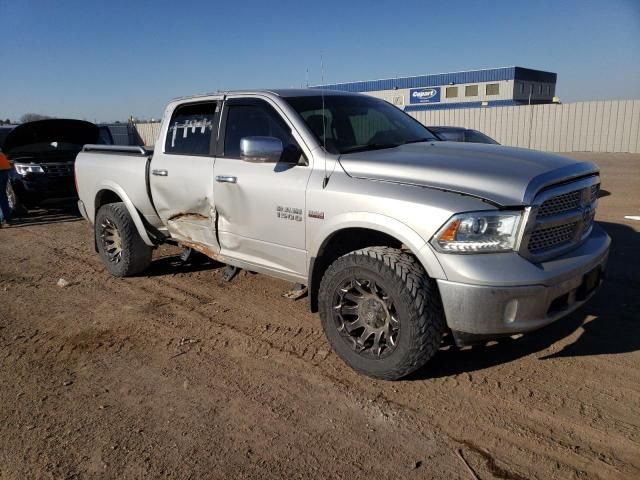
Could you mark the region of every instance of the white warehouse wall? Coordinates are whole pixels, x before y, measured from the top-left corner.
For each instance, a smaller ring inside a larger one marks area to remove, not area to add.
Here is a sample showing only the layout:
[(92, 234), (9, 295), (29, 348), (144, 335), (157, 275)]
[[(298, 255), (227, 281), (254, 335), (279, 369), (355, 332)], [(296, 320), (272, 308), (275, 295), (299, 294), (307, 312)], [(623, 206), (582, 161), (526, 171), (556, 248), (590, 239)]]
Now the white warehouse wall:
[(426, 110), (409, 113), (426, 126), (456, 126), (475, 129), (488, 135), (504, 145), (522, 147), (554, 152), (571, 152), (575, 151), (596, 152), (619, 152), (640, 153), (640, 100), (623, 100), (619, 101), (596, 101), (561, 104), (555, 104), (440, 110)]

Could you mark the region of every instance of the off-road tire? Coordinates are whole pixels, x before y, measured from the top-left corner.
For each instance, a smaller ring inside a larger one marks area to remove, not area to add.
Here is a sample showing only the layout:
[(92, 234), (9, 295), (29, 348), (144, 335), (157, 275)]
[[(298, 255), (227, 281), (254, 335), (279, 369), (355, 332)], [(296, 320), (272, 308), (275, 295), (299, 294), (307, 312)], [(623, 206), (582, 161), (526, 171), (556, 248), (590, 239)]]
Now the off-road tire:
[[(118, 202), (104, 205), (98, 210), (94, 227), (98, 252), (109, 273), (117, 277), (124, 277), (136, 275), (147, 269), (151, 262), (152, 254), (152, 248), (144, 243), (124, 203)], [(121, 253), (117, 262), (107, 250), (109, 246), (103, 237), (104, 228), (106, 224), (114, 225), (118, 232), (121, 243)]]
[[(355, 370), (370, 377), (387, 380), (397, 380), (420, 368), (435, 355), (440, 345), (445, 329), (445, 317), (436, 284), (427, 274), (414, 256), (400, 250), (388, 247), (370, 247), (349, 253), (335, 260), (326, 271), (322, 279), (319, 291), (319, 301), (321, 322), (328, 340), (334, 350), (342, 360)], [(382, 358), (368, 358), (355, 351), (340, 332), (334, 314), (336, 296), (344, 282), (363, 274), (372, 279), (386, 291), (393, 301), (400, 327), (397, 335), (397, 339), (391, 353)]]

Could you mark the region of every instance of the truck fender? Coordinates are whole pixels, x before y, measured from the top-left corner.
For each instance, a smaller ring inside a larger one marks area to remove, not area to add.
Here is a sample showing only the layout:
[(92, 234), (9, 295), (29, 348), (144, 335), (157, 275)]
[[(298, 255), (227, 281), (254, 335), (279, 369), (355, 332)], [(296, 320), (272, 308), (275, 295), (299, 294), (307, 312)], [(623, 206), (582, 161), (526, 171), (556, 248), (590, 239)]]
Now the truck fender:
[[(125, 205), (133, 221), (140, 236), (146, 245), (154, 247), (156, 245), (149, 236), (143, 221), (138, 211), (129, 197), (121, 187), (116, 183), (107, 179), (98, 186), (98, 191), (105, 190), (109, 190), (116, 194), (122, 201)], [(97, 209), (94, 210), (94, 220), (97, 213)]]
[(423, 266), (430, 278), (446, 279), (446, 276), (431, 246), (416, 232), (407, 225), (392, 217), (377, 213), (365, 212), (348, 212), (330, 218), (311, 238), (309, 248), (309, 258), (316, 258), (325, 241), (338, 231), (349, 228), (364, 228), (379, 231), (397, 239), (412, 252)]

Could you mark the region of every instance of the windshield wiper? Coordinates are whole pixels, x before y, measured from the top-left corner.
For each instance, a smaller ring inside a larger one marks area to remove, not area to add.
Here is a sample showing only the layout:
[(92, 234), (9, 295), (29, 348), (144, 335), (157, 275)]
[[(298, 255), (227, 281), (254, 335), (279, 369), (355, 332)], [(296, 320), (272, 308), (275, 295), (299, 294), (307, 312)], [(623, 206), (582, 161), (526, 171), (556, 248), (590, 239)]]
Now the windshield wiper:
[(398, 147), (403, 144), (391, 143), (387, 144), (379, 143), (372, 143), (374, 144), (369, 144), (361, 146), (351, 148), (343, 150), (341, 153), (344, 154), (360, 152), (374, 150), (392, 148)]
[(403, 143), (403, 145), (408, 144), (426, 142), (428, 142), (436, 140), (434, 137), (434, 139), (428, 138), (424, 138), (420, 139), (410, 140)]

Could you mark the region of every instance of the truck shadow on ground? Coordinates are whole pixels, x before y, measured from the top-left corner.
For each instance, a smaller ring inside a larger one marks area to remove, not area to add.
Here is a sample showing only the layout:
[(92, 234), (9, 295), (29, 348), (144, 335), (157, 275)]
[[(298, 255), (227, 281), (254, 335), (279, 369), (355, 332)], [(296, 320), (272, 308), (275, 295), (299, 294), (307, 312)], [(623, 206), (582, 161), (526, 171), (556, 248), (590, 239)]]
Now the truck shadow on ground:
[(74, 201), (73, 203), (60, 203), (46, 206), (42, 208), (31, 210), (27, 213), (12, 219), (9, 229), (31, 226), (80, 221), (82, 218)]
[(141, 275), (146, 277), (165, 276), (170, 275), (192, 273), (202, 271), (220, 269), (226, 266), (203, 255), (197, 254), (191, 260), (184, 262), (179, 255), (174, 255), (157, 258), (155, 258), (148, 269)]
[(516, 339), (506, 338), (486, 346), (479, 346), (461, 350), (456, 348), (446, 339), (436, 357), (424, 367), (408, 378), (408, 380), (421, 380), (472, 372), (512, 361), (547, 349), (555, 343), (571, 335), (579, 329), (583, 330), (575, 341), (564, 346), (558, 351), (541, 356), (539, 361), (562, 357), (571, 357), (625, 353), (640, 350), (640, 274), (637, 267), (640, 263), (640, 233), (625, 225), (605, 222), (598, 222), (612, 237), (612, 245), (609, 258), (605, 283), (592, 299), (572, 314), (541, 330), (524, 335)]

